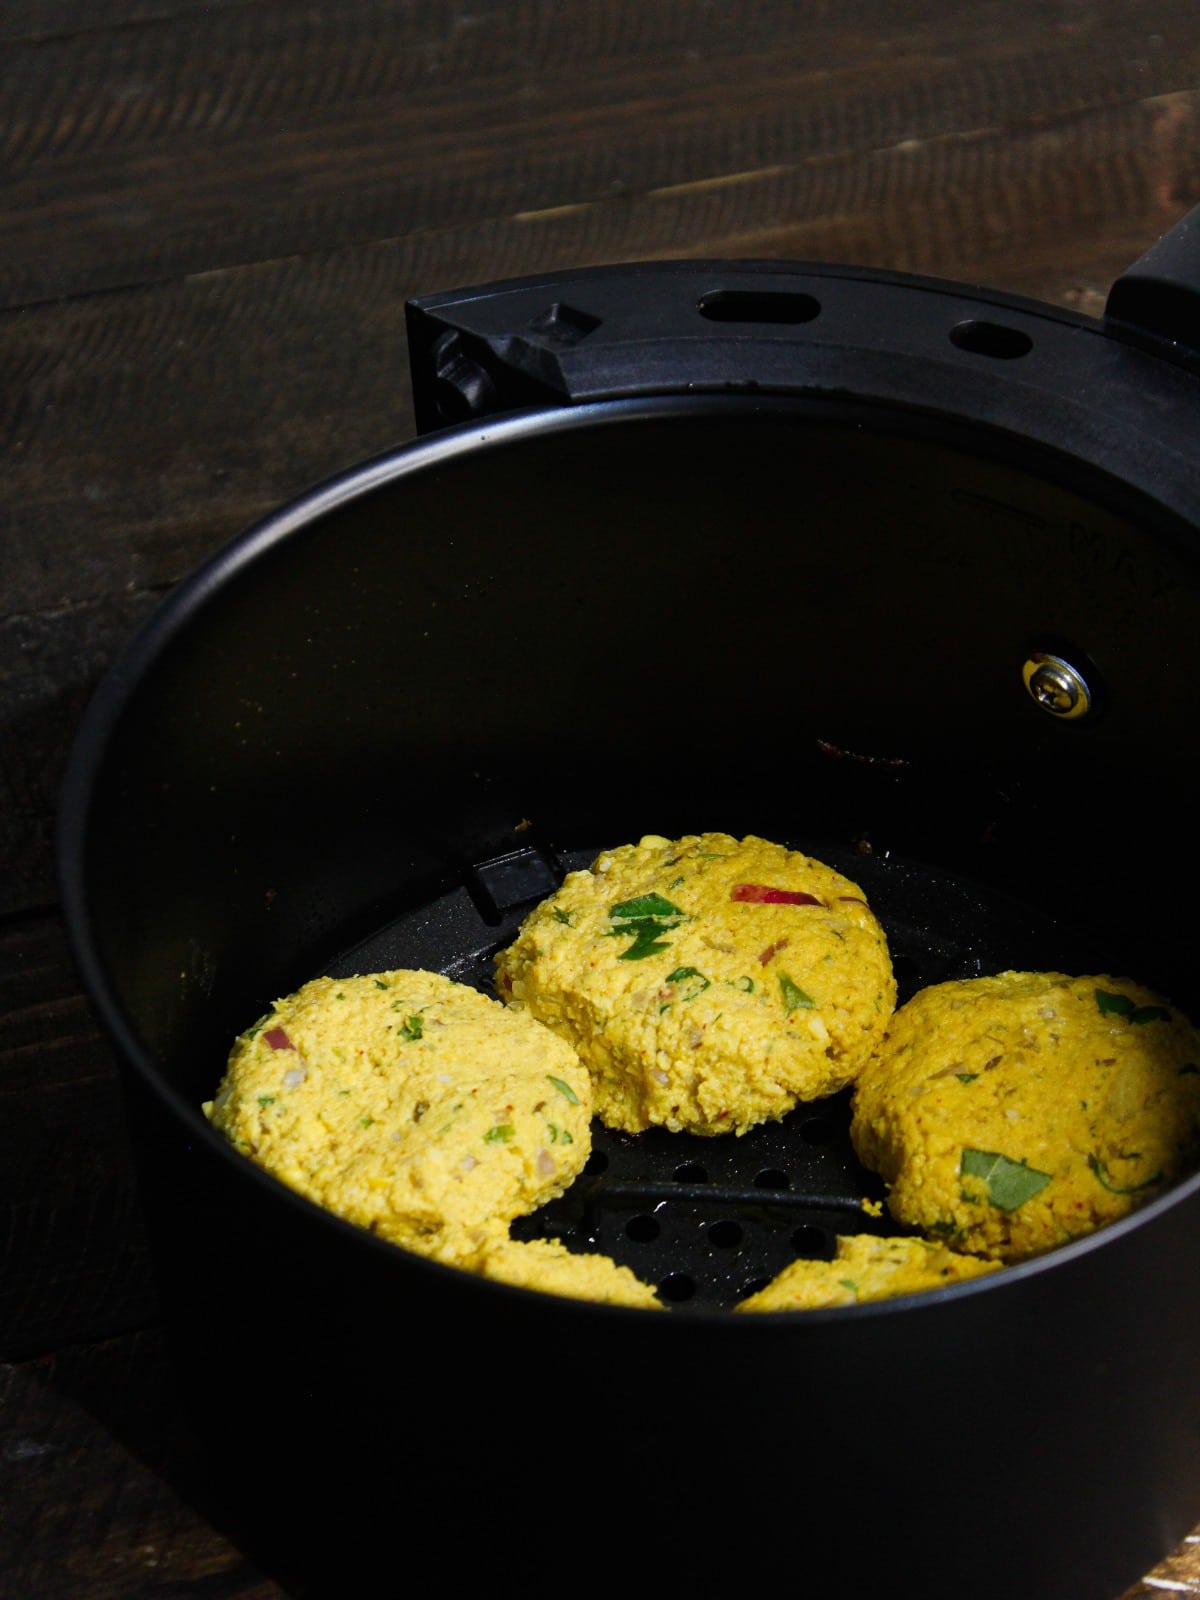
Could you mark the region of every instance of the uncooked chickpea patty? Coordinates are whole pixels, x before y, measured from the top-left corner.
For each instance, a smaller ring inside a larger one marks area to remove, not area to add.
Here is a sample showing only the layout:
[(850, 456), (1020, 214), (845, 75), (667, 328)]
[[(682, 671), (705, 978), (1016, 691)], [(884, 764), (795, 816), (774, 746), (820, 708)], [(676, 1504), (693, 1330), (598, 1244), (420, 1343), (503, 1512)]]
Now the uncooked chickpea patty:
[(283, 1000), (235, 1042), (221, 1086), (205, 1113), (235, 1146), (294, 1188), (339, 1215), (398, 1243), (451, 1263), (472, 1264), (493, 1229), (563, 1193), (582, 1169), (590, 1152), (591, 1085), (572, 1047), (534, 1019), (436, 973), (401, 970), (342, 979), (318, 978)]
[(797, 1102), (829, 1095), (852, 1081), (879, 1041), (895, 1003), (895, 987), (885, 937), (860, 888), (831, 868), (798, 852), (759, 838), (708, 833), (671, 840), (655, 835), (599, 855), (590, 870), (576, 871), (524, 921), (516, 941), (496, 958), (498, 989), (513, 1008), (535, 1017), (574, 1046), (592, 1075), (597, 1115), (609, 1126), (634, 1133), (652, 1126), (707, 1135), (738, 1132), (787, 1113)]
[(517, 1286), (569, 1297), (662, 1311), (663, 1307), (654, 1290), (628, 1269), (604, 1254), (573, 1252), (556, 1239), (517, 1240), (508, 1235), (507, 1228), (494, 1227), (482, 1240), (476, 1256), (461, 1264), (483, 1276)]
[(944, 1244), (911, 1237), (888, 1238), (862, 1234), (838, 1237), (834, 1260), (798, 1260), (785, 1268), (763, 1288), (738, 1304), (736, 1310), (754, 1312), (809, 1309), (858, 1303), (931, 1290), (999, 1270), (1000, 1264), (952, 1251)]
[(950, 1242), (956, 1249), (1003, 1261), (1030, 1257), (1121, 1217), (1185, 1171), (1196, 1159), (1200, 1126), (1200, 1035), (1181, 1012), (1145, 987), (1111, 976), (1008, 972), (996, 975), (924, 988), (896, 1012), (878, 1051), (856, 1081), (851, 1137), (861, 1162), (882, 1175), (889, 1187), (888, 1208), (897, 1219)]

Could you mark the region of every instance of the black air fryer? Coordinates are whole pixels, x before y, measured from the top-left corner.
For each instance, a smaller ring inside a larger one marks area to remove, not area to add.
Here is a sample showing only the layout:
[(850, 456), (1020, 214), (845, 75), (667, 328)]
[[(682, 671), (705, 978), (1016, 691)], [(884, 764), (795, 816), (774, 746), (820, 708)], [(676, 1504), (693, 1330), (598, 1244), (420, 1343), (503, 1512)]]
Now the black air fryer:
[(315, 975), (422, 965), (488, 988), (492, 956), (565, 871), (644, 833), (755, 832), (823, 858), (861, 884), (887, 930), (903, 998), (929, 982), (1015, 967), (1115, 973), (1147, 982), (1198, 1015), (1191, 758), (1200, 680), (1200, 216), (1193, 214), (1114, 286), (1104, 322), (943, 282), (803, 263), (689, 262), (606, 268), (424, 297), (408, 308), (419, 440), (321, 486), (233, 541), (175, 591), (101, 687), (80, 734), (63, 803), (61, 872), (72, 937), (89, 991), (122, 1056), (167, 1329), (230, 1521), (306, 1593), (401, 1593), (431, 1558), (452, 1582), (526, 1581), (535, 1591), (595, 1579), (638, 1592), (748, 1588), (1033, 1600), (1114, 1600), (1200, 1519), (1200, 1179), (1190, 1179), (1105, 1231), (984, 1279), (916, 1297), (816, 1312), (734, 1315), (733, 1303), (797, 1255), (830, 1256), (837, 1232), (889, 1229), (860, 1210), (881, 1188), (853, 1162), (843, 1095), (736, 1139), (598, 1133), (592, 1164), (567, 1197), (516, 1230), (611, 1254), (660, 1287), (661, 1314), (592, 1304), (491, 1283), (407, 1254), (316, 1209), (226, 1146), (202, 1118), (233, 1038), (274, 999)]

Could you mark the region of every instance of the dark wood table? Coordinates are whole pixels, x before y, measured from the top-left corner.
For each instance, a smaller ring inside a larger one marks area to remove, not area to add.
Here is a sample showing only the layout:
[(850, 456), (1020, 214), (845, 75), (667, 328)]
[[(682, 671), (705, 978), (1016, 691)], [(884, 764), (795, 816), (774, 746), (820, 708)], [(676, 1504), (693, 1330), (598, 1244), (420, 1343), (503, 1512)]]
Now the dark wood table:
[[(0, 10), (0, 150), (6, 171), (0, 226), (0, 414), (5, 458), (0, 605), (0, 1262), (1, 1591), (18, 1597), (271, 1597), (305, 1593), (304, 1575), (256, 1568), (181, 1417), (163, 1347), (113, 1060), (78, 989), (56, 908), (53, 843), (56, 796), (73, 730), (100, 673), (173, 583), (249, 520), (328, 473), (412, 435), (403, 316), (407, 295), (527, 272), (629, 258), (775, 256), (875, 264), (985, 284), (1099, 315), (1111, 278), (1200, 196), (1200, 9), (1164, 0), (756, 0), (727, 6), (703, 0), (395, 0), (9, 0)], [(1129, 1594), (1200, 1593), (1200, 1542), (1185, 1545)]]

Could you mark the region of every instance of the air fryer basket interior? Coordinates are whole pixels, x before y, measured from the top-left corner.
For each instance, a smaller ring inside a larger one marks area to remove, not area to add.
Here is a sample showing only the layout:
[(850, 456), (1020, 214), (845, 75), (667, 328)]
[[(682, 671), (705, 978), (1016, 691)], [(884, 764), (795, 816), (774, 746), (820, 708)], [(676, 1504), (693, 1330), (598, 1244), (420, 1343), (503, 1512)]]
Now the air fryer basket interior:
[[(1199, 678), (1190, 550), (1178, 526), (1110, 480), (1005, 435), (849, 403), (707, 398), (615, 403), (455, 432), (403, 468), (385, 462), (244, 540), (183, 592), (139, 648), (155, 667), (132, 685), (99, 788), (90, 870), (99, 944), (132, 1029), (188, 1108), (212, 1094), (230, 1040), (273, 998), (318, 972), (426, 965), (488, 987), (492, 955), (565, 870), (641, 833), (754, 832), (811, 851), (860, 881), (888, 931), (903, 995), (938, 979), (1021, 966), (1136, 976), (1195, 1010), (1193, 949), (1178, 942), (1175, 911), (1190, 892), (1185, 728)], [(881, 1191), (852, 1160), (844, 1096), (739, 1140), (600, 1134), (590, 1172), (555, 1209), (518, 1227), (618, 1255), (677, 1304), (727, 1305), (797, 1254), (829, 1255), (835, 1231), (871, 1227), (858, 1202)], [(1087, 679), (1093, 709), (1077, 721), (1050, 715), (1025, 689), (1024, 663), (1052, 649)]]

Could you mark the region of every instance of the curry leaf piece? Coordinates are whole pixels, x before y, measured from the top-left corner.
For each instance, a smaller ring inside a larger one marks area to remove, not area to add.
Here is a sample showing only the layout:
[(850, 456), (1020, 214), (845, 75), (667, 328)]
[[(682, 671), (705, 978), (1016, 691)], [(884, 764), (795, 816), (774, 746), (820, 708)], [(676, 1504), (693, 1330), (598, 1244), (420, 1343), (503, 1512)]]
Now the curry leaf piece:
[(667, 949), (663, 937), (686, 919), (686, 913), (664, 897), (654, 892), (618, 904), (610, 910), (609, 916), (614, 925), (609, 931), (611, 935), (632, 936), (634, 942), (617, 958), (621, 960), (639, 960)]
[(985, 1185), (990, 1203), (998, 1209), (1007, 1212), (1014, 1211), (1044, 1188), (1050, 1181), (1050, 1175), (1032, 1168), (1022, 1161), (1015, 1161), (1001, 1153), (967, 1148), (963, 1148), (960, 1161), (960, 1175), (978, 1179)]
[(670, 927), (650, 918), (631, 923), (625, 928), (615, 930), (620, 933), (633, 934), (634, 942), (618, 956), (618, 960), (640, 960), (668, 949), (667, 943), (660, 936), (665, 932), (670, 931)]
[(650, 893), (615, 905), (609, 912), (610, 920), (640, 920), (646, 918), (667, 918), (681, 921), (686, 914), (666, 898), (656, 893)]
[(795, 1009), (812, 1009), (815, 1005), (814, 999), (802, 989), (785, 973), (780, 973), (779, 980), (782, 997), (786, 1013), (790, 1015)]
[(571, 1086), (564, 1080), (552, 1074), (547, 1074), (548, 1080), (558, 1092), (564, 1096), (570, 1104), (577, 1106), (580, 1104), (579, 1098)]
[(675, 969), (667, 978), (665, 982), (679, 985), (678, 999), (685, 1002), (694, 999), (710, 986), (710, 981), (695, 966), (684, 966)]
[(1136, 1010), (1135, 1002), (1126, 995), (1108, 992), (1098, 988), (1094, 992), (1098, 1007), (1102, 1015), (1116, 1015), (1126, 1018), (1131, 1018)]
[(1138, 1007), (1132, 1014), (1130, 1019), (1133, 1024), (1144, 1024), (1153, 1021), (1170, 1021), (1170, 1012), (1164, 1007), (1152, 1005)]
[(423, 1033), (423, 1018), (418, 1014), (411, 1014), (399, 1026), (398, 1030), (402, 1036), (411, 1041), (419, 1040)]
[(1170, 1013), (1165, 1007), (1154, 1005), (1137, 1006), (1130, 996), (1096, 989), (1095, 994), (1098, 1007), (1102, 1015), (1116, 1015), (1124, 1018), (1133, 1024), (1140, 1025), (1155, 1021), (1170, 1021)]
[(1121, 1185), (1115, 1182), (1103, 1161), (1094, 1153), (1089, 1153), (1087, 1160), (1088, 1167), (1104, 1189), (1111, 1193), (1121, 1196), (1134, 1194), (1155, 1184), (1161, 1179), (1162, 1173), (1157, 1171), (1140, 1182), (1129, 1185)]

